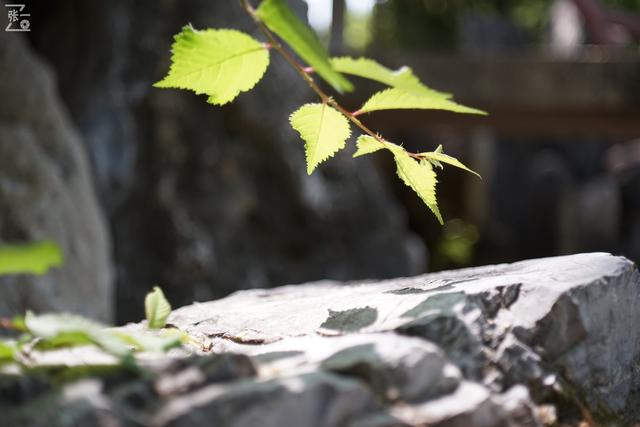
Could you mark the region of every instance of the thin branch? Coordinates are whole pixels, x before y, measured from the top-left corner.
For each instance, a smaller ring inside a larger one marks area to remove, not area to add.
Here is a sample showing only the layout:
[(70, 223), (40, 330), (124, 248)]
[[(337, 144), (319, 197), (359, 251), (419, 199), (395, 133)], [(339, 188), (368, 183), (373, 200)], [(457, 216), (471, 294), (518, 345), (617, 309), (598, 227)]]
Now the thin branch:
[[(363, 113), (359, 110), (353, 113), (344, 108), (334, 99), (322, 90), (315, 82), (309, 71), (311, 68), (303, 65), (298, 62), (293, 55), (286, 50), (275, 36), (267, 27), (264, 23), (256, 14), (254, 9), (249, 0), (239, 0), (247, 14), (253, 18), (262, 34), (266, 37), (271, 48), (277, 51), (301, 76), (318, 96), (322, 102), (330, 105), (336, 109), (355, 125), (368, 135), (372, 137), (384, 145), (389, 144), (386, 140), (363, 124), (356, 116)], [(410, 156), (417, 159), (423, 158), (422, 156), (416, 153), (407, 152)]]

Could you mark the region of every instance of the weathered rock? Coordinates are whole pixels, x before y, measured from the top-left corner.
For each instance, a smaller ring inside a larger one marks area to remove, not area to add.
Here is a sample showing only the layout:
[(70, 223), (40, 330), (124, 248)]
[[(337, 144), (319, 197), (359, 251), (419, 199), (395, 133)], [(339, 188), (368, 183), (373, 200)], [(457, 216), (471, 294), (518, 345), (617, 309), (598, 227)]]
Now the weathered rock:
[[(265, 290), (241, 291), (225, 299), (183, 307), (170, 314), (169, 323), (189, 333), (196, 344), (167, 356), (141, 357), (145, 372), (131, 371), (90, 354), (92, 350), (73, 350), (43, 358), (34, 354), (33, 363), (53, 372), (60, 361), (79, 370), (90, 359), (112, 369), (92, 376), (97, 382), (71, 382), (57, 387), (39, 377), (29, 379), (0, 377), (0, 406), (9, 421), (38, 426), (45, 420), (54, 420), (48, 426), (117, 421), (124, 425), (189, 426), (212, 424), (223, 426), (279, 425), (385, 427), (397, 426), (480, 427), (533, 427), (556, 422), (575, 425), (586, 418), (605, 425), (627, 425), (640, 421), (639, 383), (640, 333), (635, 326), (640, 322), (640, 276), (635, 265), (624, 258), (598, 253), (536, 260), (376, 282), (345, 283), (323, 282)], [(25, 416), (33, 402), (46, 402), (52, 417)]]
[[(640, 336), (629, 335), (640, 319), (637, 306), (640, 301), (640, 277), (634, 264), (623, 258), (597, 253), (528, 261), (513, 264), (475, 268), (379, 282), (344, 284), (325, 282), (267, 290), (243, 291), (222, 300), (181, 308), (172, 314), (170, 322), (181, 329), (210, 340), (213, 351), (257, 352), (276, 347), (279, 352), (306, 353), (309, 343), (295, 337), (322, 334), (337, 335), (351, 339), (354, 346), (363, 345), (357, 334), (400, 334), (423, 338), (440, 346), (452, 363), (460, 368), (465, 378), (487, 384), (491, 390), (504, 391), (515, 384), (527, 384), (536, 397), (562, 396), (587, 407), (598, 417), (611, 416), (627, 420), (638, 420), (640, 403), (638, 395), (640, 376), (635, 368), (640, 352)], [(369, 359), (360, 348), (347, 353), (350, 365), (372, 366)], [(401, 356), (381, 356), (385, 361), (400, 360)], [(339, 328), (327, 330), (327, 322)], [(340, 323), (338, 313), (344, 313)]]
[(205, 424), (244, 427), (259, 426), (277, 427), (285, 425), (306, 426), (333, 426), (346, 425), (351, 420), (373, 411), (381, 411), (382, 407), (362, 383), (325, 372), (315, 372), (292, 377), (285, 377), (264, 381), (242, 381), (227, 385), (212, 385), (172, 401), (154, 416), (151, 424), (163, 426), (192, 426)]
[(527, 390), (521, 386), (515, 387), (502, 394), (493, 394), (486, 388), (478, 384), (463, 382), (452, 394), (417, 405), (392, 407), (390, 413), (408, 425), (436, 425), (442, 427), (463, 427), (467, 426), (500, 427), (512, 426), (525, 427), (529, 426), (534, 427), (539, 425), (533, 406), (530, 401)]
[(52, 74), (48, 67), (30, 52), (20, 34), (1, 31), (0, 36), (0, 153), (0, 243), (21, 243), (50, 238), (61, 246), (65, 259), (64, 265), (44, 277), (18, 276), (0, 279), (0, 315), (7, 316), (23, 314), (26, 309), (40, 311), (70, 311), (107, 321), (113, 318), (113, 291), (110, 241), (104, 220), (94, 193), (91, 174), (82, 143), (70, 122), (64, 107), (58, 98)]

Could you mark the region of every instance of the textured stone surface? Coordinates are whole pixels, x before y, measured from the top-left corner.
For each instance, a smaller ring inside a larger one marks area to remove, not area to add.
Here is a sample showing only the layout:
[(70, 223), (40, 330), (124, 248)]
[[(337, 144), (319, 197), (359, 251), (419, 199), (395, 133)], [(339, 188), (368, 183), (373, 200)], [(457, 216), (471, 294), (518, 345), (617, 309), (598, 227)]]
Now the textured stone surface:
[[(599, 425), (632, 425), (639, 422), (640, 310), (640, 275), (635, 265), (624, 258), (598, 253), (536, 260), (383, 281), (352, 283), (322, 282), (264, 290), (241, 291), (225, 299), (183, 307), (170, 314), (170, 324), (189, 333), (194, 344), (165, 356), (142, 357), (143, 371), (130, 371), (89, 350), (77, 349), (42, 358), (32, 354), (33, 362), (54, 373), (59, 362), (81, 370), (88, 360), (103, 366), (102, 373), (54, 386), (42, 377), (21, 378), (0, 375), (0, 407), (11, 425), (90, 425), (117, 420), (124, 425), (181, 426), (217, 425), (224, 426), (332, 426), (389, 427), (393, 426), (484, 427), (574, 426), (587, 419)], [(32, 411), (45, 401), (47, 410)]]
[(1, 31), (0, 39), (0, 243), (21, 243), (44, 239), (54, 240), (61, 246), (65, 257), (65, 264), (44, 277), (18, 276), (0, 279), (0, 315), (7, 316), (24, 313), (27, 309), (39, 311), (68, 310), (106, 321), (113, 319), (113, 274), (110, 255), (111, 247), (104, 220), (94, 192), (89, 165), (81, 141), (70, 122), (64, 107), (58, 98), (52, 73), (46, 65), (29, 51), (21, 34)]

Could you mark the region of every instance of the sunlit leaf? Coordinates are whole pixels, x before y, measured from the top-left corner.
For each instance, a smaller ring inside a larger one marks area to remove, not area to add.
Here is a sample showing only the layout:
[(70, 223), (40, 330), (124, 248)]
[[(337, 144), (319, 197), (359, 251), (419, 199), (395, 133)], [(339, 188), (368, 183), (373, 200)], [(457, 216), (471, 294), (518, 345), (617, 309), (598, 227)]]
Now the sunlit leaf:
[(51, 268), (61, 266), (63, 258), (62, 252), (58, 246), (53, 242), (47, 240), (42, 242), (19, 245), (0, 246), (0, 275), (30, 273), (30, 274), (43, 275)]
[(379, 150), (387, 148), (384, 144), (375, 138), (368, 135), (361, 135), (356, 142), (357, 151), (353, 155), (354, 158), (378, 151)]
[(437, 204), (435, 187), (437, 182), (436, 175), (431, 164), (427, 161), (423, 161), (419, 162), (414, 159), (404, 150), (393, 150), (398, 175), (406, 185), (413, 189), (434, 214), (440, 223), (444, 223)]
[(145, 300), (145, 313), (149, 328), (154, 329), (159, 329), (165, 326), (167, 318), (171, 312), (171, 307), (160, 288), (156, 286), (153, 290), (146, 295)]
[(435, 187), (437, 182), (436, 175), (431, 163), (426, 160), (417, 161), (402, 147), (387, 141), (384, 144), (372, 137), (364, 134), (357, 139), (357, 150), (353, 157), (355, 157), (375, 152), (382, 149), (387, 149), (393, 154), (397, 169), (397, 174), (406, 185), (413, 189), (434, 214), (442, 225), (443, 221), (437, 204)]
[(436, 93), (426, 93), (408, 92), (398, 88), (391, 88), (375, 93), (361, 108), (360, 113), (382, 110), (397, 109), (431, 109), (453, 111), (453, 112), (475, 114), (485, 115), (485, 112), (458, 104)]
[(309, 65), (313, 67), (314, 71), (340, 93), (352, 90), (354, 86), (343, 76), (334, 70), (329, 62), (328, 55), (313, 31), (292, 12), (283, 0), (263, 0), (256, 11), (256, 14), (268, 28), (281, 38)]
[(447, 155), (442, 152), (442, 146), (440, 145), (436, 151), (432, 152), (425, 152), (419, 153), (422, 157), (429, 161), (433, 164), (442, 167), (440, 163), (448, 164), (459, 168), (469, 172), (481, 178), (478, 173), (470, 169), (462, 163), (457, 159), (451, 156)]
[(349, 121), (339, 112), (326, 104), (306, 104), (296, 111), (290, 117), (290, 122), (292, 127), (299, 132), (300, 136), (305, 142), (305, 148), (307, 164), (307, 171), (310, 175), (318, 164), (332, 156), (338, 151), (344, 147), (346, 142), (350, 135)]
[(436, 91), (423, 84), (413, 73), (411, 68), (404, 66), (397, 70), (392, 70), (371, 59), (367, 58), (338, 57), (331, 59), (331, 63), (335, 70), (347, 74), (349, 74), (379, 82), (389, 86), (398, 88), (410, 93), (430, 95), (435, 95), (447, 99), (453, 96), (450, 94)]
[(208, 102), (218, 105), (223, 105), (233, 100), (242, 92), (251, 90), (263, 76), (269, 64), (269, 53), (264, 45), (246, 34), (236, 30), (222, 29), (218, 30), (210, 29), (199, 31), (185, 25), (181, 33), (175, 35), (175, 41), (172, 46), (172, 63), (168, 75), (153, 86), (163, 88), (176, 88), (193, 90), (196, 94), (209, 94)]

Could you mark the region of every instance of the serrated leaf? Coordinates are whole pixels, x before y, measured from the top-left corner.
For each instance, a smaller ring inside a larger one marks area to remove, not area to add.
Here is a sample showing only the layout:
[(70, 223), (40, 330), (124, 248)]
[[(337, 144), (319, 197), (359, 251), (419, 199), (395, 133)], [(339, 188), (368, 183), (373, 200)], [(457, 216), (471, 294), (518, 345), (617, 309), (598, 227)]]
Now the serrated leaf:
[(296, 16), (283, 0), (263, 0), (255, 13), (267, 27), (281, 38), (309, 65), (313, 67), (314, 71), (340, 93), (353, 90), (353, 85), (343, 76), (334, 70), (329, 62), (328, 54), (313, 31)]
[(357, 139), (356, 144), (357, 149), (353, 156), (354, 158), (357, 157), (375, 152), (386, 148), (384, 144), (375, 138), (368, 135), (362, 135)]
[(431, 164), (426, 161), (419, 162), (415, 160), (404, 150), (393, 150), (398, 175), (406, 185), (413, 189), (434, 214), (440, 223), (444, 223), (437, 204), (435, 188), (437, 182), (436, 175)]
[(448, 164), (459, 168), (469, 172), (481, 178), (479, 174), (466, 166), (457, 159), (451, 156), (445, 154), (437, 151), (431, 152), (423, 152), (418, 154), (422, 157), (433, 164), (438, 166), (442, 168), (442, 165), (440, 163)]
[(50, 268), (61, 266), (63, 259), (62, 252), (56, 243), (49, 241), (40, 242), (20, 245), (14, 245), (0, 246), (0, 275), (28, 273), (38, 275), (44, 275)]
[(426, 93), (408, 92), (399, 88), (389, 88), (373, 95), (362, 107), (359, 111), (362, 113), (382, 110), (397, 109), (434, 109), (451, 111), (461, 113), (478, 114), (485, 115), (486, 113), (480, 110), (464, 106), (456, 103), (436, 93)]
[(292, 127), (297, 131), (305, 142), (305, 148), (307, 164), (307, 171), (310, 175), (316, 167), (322, 162), (332, 156), (338, 151), (344, 147), (346, 142), (350, 135), (349, 121), (339, 112), (326, 104), (306, 104), (296, 111), (290, 117), (290, 122)]
[(226, 29), (210, 29), (199, 31), (185, 25), (182, 31), (174, 37), (175, 41), (172, 46), (172, 63), (168, 75), (153, 86), (161, 88), (176, 88), (192, 90), (197, 94), (209, 94), (208, 102), (218, 105), (226, 104), (234, 99), (242, 92), (252, 89), (263, 76), (269, 64), (269, 53), (265, 46), (250, 36), (239, 31)]
[(146, 295), (145, 300), (145, 313), (149, 328), (154, 329), (159, 329), (165, 326), (167, 318), (171, 312), (171, 307), (160, 288), (156, 286), (153, 290)]
[(384, 144), (369, 135), (363, 135), (358, 138), (357, 143), (358, 149), (354, 155), (354, 157), (374, 152), (383, 149), (387, 149), (393, 154), (397, 169), (397, 174), (406, 185), (413, 189), (434, 214), (442, 225), (443, 220), (438, 208), (435, 189), (437, 181), (435, 173), (431, 164), (426, 159), (419, 162), (412, 158), (404, 148), (396, 144), (386, 141)]
[(398, 88), (410, 93), (414, 92), (421, 94), (433, 94), (447, 99), (452, 97), (451, 94), (433, 90), (422, 83), (409, 67), (405, 66), (397, 70), (392, 70), (371, 59), (367, 58), (338, 57), (331, 59), (331, 64), (336, 71), (376, 81), (392, 87)]

